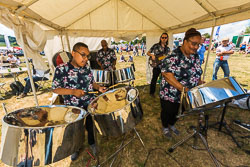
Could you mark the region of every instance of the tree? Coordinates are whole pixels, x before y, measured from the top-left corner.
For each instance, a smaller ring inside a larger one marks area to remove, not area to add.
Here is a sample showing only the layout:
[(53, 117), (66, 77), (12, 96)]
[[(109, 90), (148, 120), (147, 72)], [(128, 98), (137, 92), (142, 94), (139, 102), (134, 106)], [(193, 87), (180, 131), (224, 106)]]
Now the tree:
[(206, 38), (210, 38), (211, 35), (209, 33), (205, 33), (201, 36), (205, 36)]
[(246, 26), (245, 33), (246, 34), (250, 34), (250, 24), (247, 28)]

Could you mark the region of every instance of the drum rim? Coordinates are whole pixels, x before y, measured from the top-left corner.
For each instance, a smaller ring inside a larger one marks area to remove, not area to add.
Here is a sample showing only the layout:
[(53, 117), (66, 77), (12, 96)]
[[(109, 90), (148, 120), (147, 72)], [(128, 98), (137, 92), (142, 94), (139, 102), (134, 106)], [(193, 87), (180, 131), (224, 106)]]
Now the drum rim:
[(129, 103), (121, 108), (116, 110), (112, 112), (100, 114), (101, 113), (92, 113), (94, 112), (90, 111), (90, 107), (95, 100), (100, 97), (112, 91), (115, 91), (123, 88), (127, 88), (125, 87), (120, 87), (122, 88), (113, 89), (108, 91), (104, 93), (92, 100), (90, 104), (88, 105), (87, 110), (90, 114), (94, 116), (101, 115), (109, 115), (109, 114), (118, 112), (132, 103), (139, 97), (139, 90), (137, 88), (131, 87), (131, 89), (135, 89), (136, 91), (136, 97), (131, 101), (129, 101)]
[[(82, 108), (74, 106), (62, 105), (45, 105), (41, 106), (36, 106), (39, 107), (45, 107), (49, 108), (58, 107), (77, 108), (78, 109), (82, 111), (80, 112), (84, 112), (80, 114), (84, 115), (83, 116), (82, 118), (79, 118), (69, 123), (62, 124), (49, 126), (39, 127), (23, 126), (12, 125), (4, 121), (4, 118), (10, 114), (14, 112), (18, 112), (16, 111), (24, 109), (29, 108), (36, 108), (34, 107), (28, 107), (19, 109), (11, 112), (5, 115), (2, 119), (2, 125), (4, 124), (8, 126), (9, 127), (11, 127), (21, 129), (40, 129), (53, 128), (66, 126), (76, 122), (80, 121), (88, 116), (89, 112), (88, 112)], [(84, 113), (85, 112), (85, 115)]]

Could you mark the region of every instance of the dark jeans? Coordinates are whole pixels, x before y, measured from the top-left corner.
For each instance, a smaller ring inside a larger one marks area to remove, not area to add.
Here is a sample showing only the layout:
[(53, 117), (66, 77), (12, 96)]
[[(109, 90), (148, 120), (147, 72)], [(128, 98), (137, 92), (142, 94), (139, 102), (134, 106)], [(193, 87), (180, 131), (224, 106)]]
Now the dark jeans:
[(156, 85), (157, 80), (159, 75), (160, 75), (161, 71), (162, 70), (158, 67), (154, 67), (156, 68), (153, 68), (153, 75), (150, 86), (150, 94), (154, 94), (155, 93)]
[[(30, 78), (28, 77), (24, 79), (26, 82), (24, 89), (24, 92), (22, 92), (26, 94), (30, 91), (31, 87)], [(38, 86), (35, 82), (43, 80), (42, 79), (42, 77), (34, 76), (33, 77), (33, 81), (36, 89), (37, 87), (38, 89)]]
[(172, 103), (172, 102), (160, 99), (161, 107), (161, 117), (162, 125), (164, 128), (168, 128), (169, 125), (173, 126), (176, 122), (178, 119), (175, 117), (177, 116), (180, 103)]
[(88, 133), (88, 144), (90, 145), (95, 144), (94, 134), (93, 127), (94, 129), (93, 124), (93, 123), (91, 115), (88, 115), (86, 119), (86, 129)]

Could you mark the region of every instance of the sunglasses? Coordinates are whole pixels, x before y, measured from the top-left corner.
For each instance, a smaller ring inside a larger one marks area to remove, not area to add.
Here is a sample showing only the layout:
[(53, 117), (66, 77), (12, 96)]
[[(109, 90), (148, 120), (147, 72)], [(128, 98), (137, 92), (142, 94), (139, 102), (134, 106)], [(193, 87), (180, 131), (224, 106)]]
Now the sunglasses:
[(86, 55), (85, 53), (81, 53), (78, 51), (74, 50), (72, 51), (76, 52), (82, 56), (83, 58), (86, 57), (89, 59), (90, 59), (90, 55)]
[(163, 39), (167, 39), (169, 37), (160, 37)]

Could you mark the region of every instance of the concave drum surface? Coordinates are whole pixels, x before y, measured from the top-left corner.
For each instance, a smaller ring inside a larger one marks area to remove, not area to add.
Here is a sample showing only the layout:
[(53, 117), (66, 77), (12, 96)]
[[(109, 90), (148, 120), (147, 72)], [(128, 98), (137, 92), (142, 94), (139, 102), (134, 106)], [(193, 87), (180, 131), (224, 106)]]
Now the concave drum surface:
[(129, 87), (123, 87), (125, 88), (120, 88), (109, 91), (103, 94), (96, 98), (89, 104), (88, 109), (89, 113), (91, 113), (94, 118), (94, 123), (96, 128), (101, 135), (110, 136), (119, 136), (131, 130), (141, 121), (143, 114), (142, 108), (140, 102), (139, 96), (139, 92), (137, 89)]
[(187, 92), (185, 100), (185, 106), (186, 110), (203, 109), (214, 107), (215, 107), (231, 100), (234, 99), (240, 98), (246, 95), (246, 94), (245, 90), (241, 87), (233, 77), (228, 77), (230, 78), (225, 78), (213, 81), (193, 88), (189, 91)]
[(0, 156), (3, 163), (12, 166), (44, 166), (58, 161), (65, 158), (81, 148), (84, 142), (84, 127), (83, 120), (87, 117), (87, 112), (81, 108), (61, 105), (52, 105), (50, 106), (43, 106), (20, 109), (5, 115), (2, 121), (2, 134), (1, 151)]

